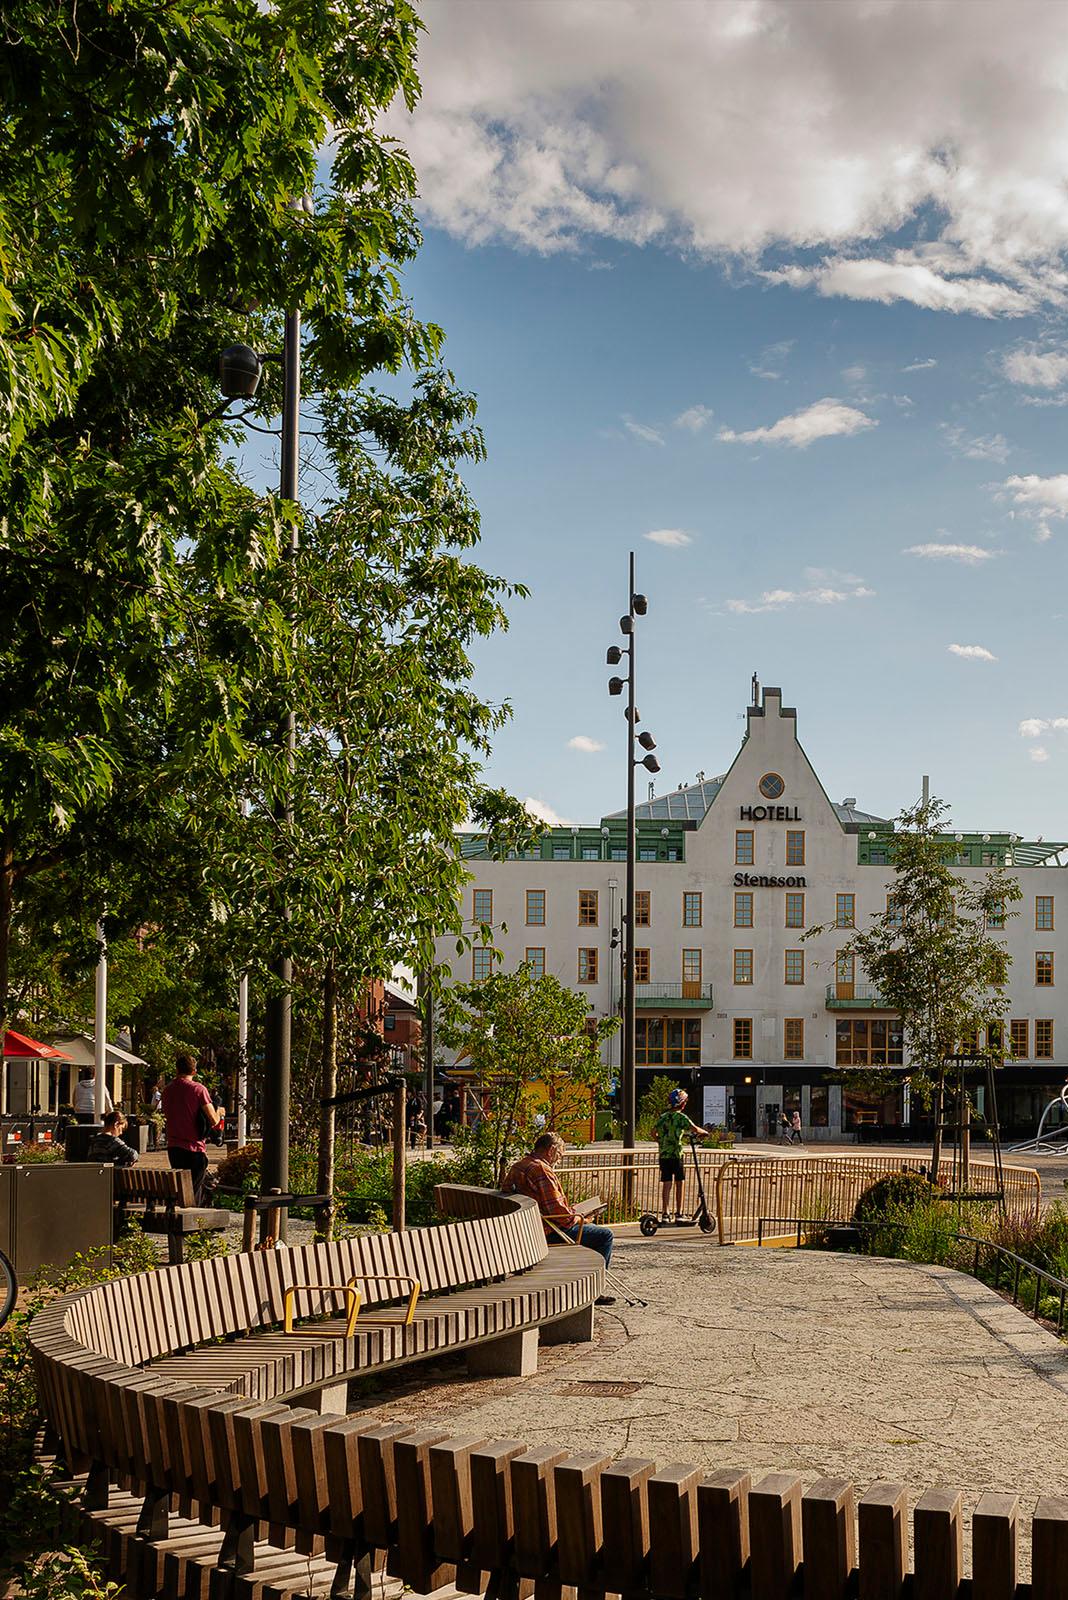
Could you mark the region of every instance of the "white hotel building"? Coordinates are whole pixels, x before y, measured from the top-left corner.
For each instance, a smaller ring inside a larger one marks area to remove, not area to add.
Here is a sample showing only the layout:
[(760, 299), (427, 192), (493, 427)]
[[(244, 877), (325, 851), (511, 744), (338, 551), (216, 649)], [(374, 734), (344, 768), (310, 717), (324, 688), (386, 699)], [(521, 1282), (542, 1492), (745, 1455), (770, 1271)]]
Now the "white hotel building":
[[(746, 735), (729, 771), (637, 806), (636, 992), (638, 1093), (658, 1071), (686, 1084), (702, 1119), (722, 1123), (732, 1114), (741, 1133), (764, 1132), (769, 1115), (799, 1109), (807, 1140), (842, 1136), (924, 1137), (929, 1127), (904, 1082), (883, 1097), (854, 1093), (841, 1082), (843, 1067), (904, 1067), (900, 1023), (859, 971), (838, 956), (839, 946), (887, 905), (890, 821), (829, 799), (797, 738), (796, 711), (783, 706), (780, 689), (767, 688), (748, 709)], [(622, 1001), (619, 934), (625, 869), (625, 812), (590, 826), (552, 828), (529, 853), (493, 861), (480, 835), (462, 836), (470, 876), (464, 912), (466, 925), (490, 924), (504, 969), (528, 961), (588, 996), (591, 1018), (618, 1013)], [(1004, 1135), (1024, 1137), (1065, 1080), (1068, 1054), (1068, 951), (1060, 951), (1060, 929), (1068, 927), (1067, 846), (1024, 842), (1012, 833), (954, 833), (956, 870), (965, 879), (1000, 861), (1017, 871), (1023, 895), (1002, 934), (1013, 957), (1006, 1045), (1012, 1056), (998, 1077), (999, 1113)], [(442, 941), (438, 955), (459, 980), (486, 975), (495, 956), (476, 947), (459, 967), (450, 941)], [(611, 1064), (619, 1067), (619, 1035), (607, 1047)], [(824, 924), (824, 935), (802, 942), (803, 931)]]

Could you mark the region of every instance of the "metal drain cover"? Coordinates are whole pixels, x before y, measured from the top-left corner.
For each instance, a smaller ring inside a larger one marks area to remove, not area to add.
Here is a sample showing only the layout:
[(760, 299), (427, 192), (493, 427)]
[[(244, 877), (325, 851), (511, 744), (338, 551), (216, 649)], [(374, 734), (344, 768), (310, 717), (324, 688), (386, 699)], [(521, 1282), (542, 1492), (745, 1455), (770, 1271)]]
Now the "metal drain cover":
[(569, 1382), (562, 1386), (562, 1393), (573, 1396), (602, 1397), (625, 1397), (637, 1393), (642, 1386), (638, 1382), (603, 1380)]

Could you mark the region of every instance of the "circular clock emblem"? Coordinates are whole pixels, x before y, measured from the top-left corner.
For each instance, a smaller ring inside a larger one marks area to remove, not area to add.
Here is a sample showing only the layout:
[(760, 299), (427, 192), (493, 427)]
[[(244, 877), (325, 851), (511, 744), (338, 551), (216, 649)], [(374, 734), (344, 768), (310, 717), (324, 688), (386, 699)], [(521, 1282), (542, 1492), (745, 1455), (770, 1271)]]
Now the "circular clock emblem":
[(758, 786), (761, 794), (767, 799), (777, 799), (783, 794), (785, 786), (782, 777), (775, 773), (768, 773), (761, 778)]

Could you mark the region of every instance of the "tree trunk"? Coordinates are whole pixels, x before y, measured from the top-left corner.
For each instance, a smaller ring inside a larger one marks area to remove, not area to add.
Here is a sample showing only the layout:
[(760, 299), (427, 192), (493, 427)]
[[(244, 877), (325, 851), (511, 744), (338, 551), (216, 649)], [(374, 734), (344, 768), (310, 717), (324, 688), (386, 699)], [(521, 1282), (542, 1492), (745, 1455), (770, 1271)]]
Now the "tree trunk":
[(0, 837), (0, 1051), (9, 1020), (10, 960), (14, 896), (14, 850), (10, 832), (6, 829)]
[(942, 1148), (942, 1132), (944, 1085), (944, 1072), (939, 1075), (937, 1087), (934, 1098), (934, 1125), (932, 1151), (932, 1159), (930, 1176), (932, 1184), (938, 1182)]
[[(321, 1095), (322, 1099), (332, 1099), (337, 1093), (337, 993), (336, 974), (333, 963), (328, 962), (323, 981), (323, 1001)], [(320, 1217), (321, 1231), (326, 1239), (331, 1239), (335, 1212), (334, 1198), (336, 1109), (332, 1105), (320, 1107), (317, 1192), (332, 1197)]]

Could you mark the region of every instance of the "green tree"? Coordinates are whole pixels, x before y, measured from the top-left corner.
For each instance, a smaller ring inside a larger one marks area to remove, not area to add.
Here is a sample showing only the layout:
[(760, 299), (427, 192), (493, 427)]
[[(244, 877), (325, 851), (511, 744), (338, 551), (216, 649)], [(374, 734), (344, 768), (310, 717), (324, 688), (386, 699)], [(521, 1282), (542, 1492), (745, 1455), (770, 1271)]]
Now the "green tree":
[[(947, 805), (933, 797), (903, 811), (895, 821), (892, 849), (893, 882), (885, 911), (873, 916), (870, 928), (854, 933), (842, 950), (859, 961), (886, 1008), (901, 1016), (911, 1086), (921, 1101), (935, 1106), (935, 1167), (940, 1156), (940, 1122), (947, 1058), (962, 1051), (964, 1042), (1005, 1017), (1008, 1002), (1004, 992), (1012, 959), (996, 932), (1013, 913), (1008, 907), (1022, 896), (1018, 881), (998, 866), (976, 881), (961, 879), (951, 868), (957, 847), (953, 837), (939, 830)], [(816, 927), (805, 938), (828, 930)]]
[(535, 1084), (547, 1090), (551, 1126), (554, 1108), (571, 1087), (600, 1094), (607, 1088), (608, 1071), (601, 1059), (601, 1044), (619, 1028), (619, 1018), (605, 1018), (588, 1026), (587, 999), (566, 987), (552, 974), (536, 976), (526, 963), (511, 973), (495, 972), (483, 981), (453, 986), (445, 992), (440, 1030), (442, 1042), (472, 1068), (477, 1082), (491, 1091), (493, 1104), (491, 1127), (494, 1171), (501, 1182)]
[[(414, 103), (417, 18), (404, 0), (343, 0), (329, 7), (307, 0), (266, 7), (249, 0), (11, 2), (0, 61), (0, 588), (6, 602), (0, 686), (0, 1032), (8, 1014), (13, 928), (33, 939), (31, 883), (47, 874), (65, 874), (72, 934), (83, 942), (101, 910), (78, 888), (85, 864), (182, 864), (192, 885), (203, 877), (209, 803), (249, 767), (259, 783), (280, 752), (261, 689), (285, 674), (290, 645), (286, 606), (273, 579), (295, 509), (248, 487), (233, 460), (234, 426), (218, 413), (214, 374), (219, 348), (234, 341), (277, 350), (281, 306), (304, 312), (311, 383), (355, 391), (375, 369), (421, 368), (436, 358), (441, 331), (414, 319), (396, 271), (416, 250), (412, 167), (376, 124), (396, 94)], [(310, 222), (289, 203), (314, 185), (321, 150), (331, 144), (330, 181)], [(250, 414), (265, 423), (278, 411), (280, 374), (271, 366)], [(151, 881), (140, 895), (140, 917), (162, 921)]]

